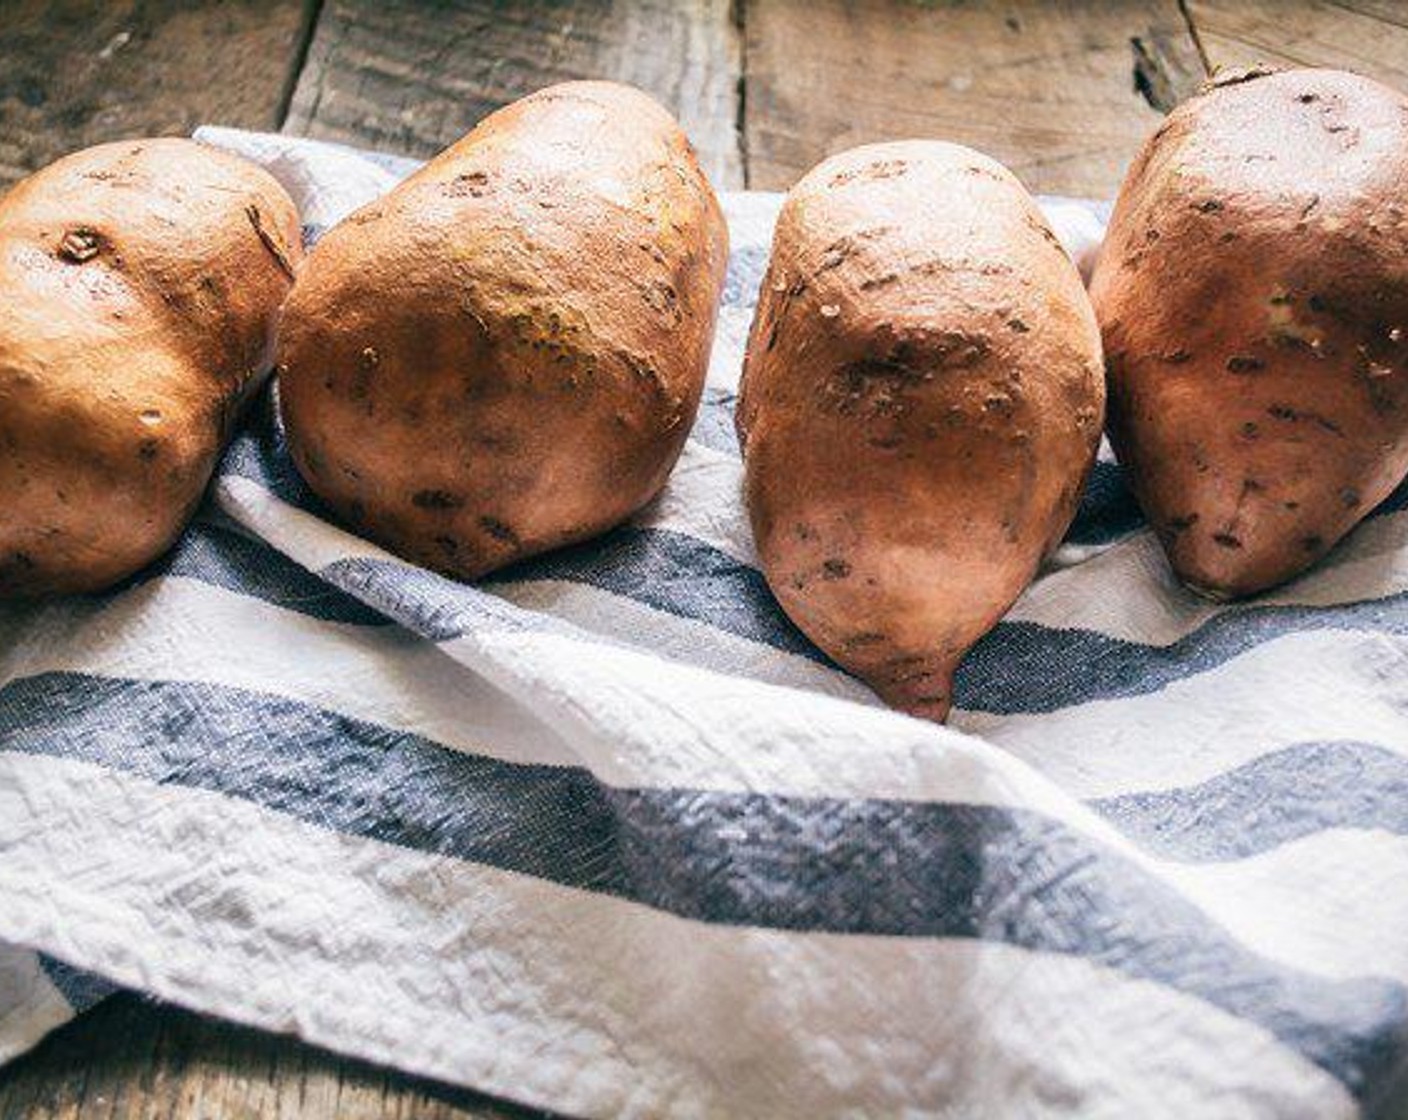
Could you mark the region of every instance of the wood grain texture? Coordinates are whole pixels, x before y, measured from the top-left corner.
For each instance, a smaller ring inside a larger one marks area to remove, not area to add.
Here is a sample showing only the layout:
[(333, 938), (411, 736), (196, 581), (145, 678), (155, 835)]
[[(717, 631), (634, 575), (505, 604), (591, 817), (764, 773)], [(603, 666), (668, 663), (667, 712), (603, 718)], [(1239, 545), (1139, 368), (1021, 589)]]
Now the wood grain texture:
[(327, 0), (294, 97), (286, 131), (423, 157), (431, 156), (461, 136), (487, 113), (544, 85), (575, 78), (608, 78), (633, 83), (653, 94), (679, 117), (716, 188), (742, 187), (743, 177), (737, 123), (740, 37), (727, 0), (676, 3), (671, 0), (530, 0), (513, 4), (482, 0), (427, 5), (408, 0)]
[(187, 135), (202, 122), (266, 129), (278, 127), (314, 9), (306, 0), (205, 0), (114, 0), (108, 4), (77, 0), (0, 0), (0, 185), (13, 181), (77, 148), (112, 139), (156, 135)]
[(36, 1050), (0, 1070), (0, 1118), (38, 1120), (124, 1120), (189, 1117), (368, 1120), (525, 1120), (549, 1115), (342, 1057), (288, 1038), (228, 1024), (124, 994), (113, 997), (50, 1036)]
[(1203, 78), (1201, 63), (1176, 0), (1019, 0), (981, 5), (954, 0), (746, 0), (746, 155), (752, 187), (782, 189), (828, 154), (865, 142), (906, 137), (941, 138), (970, 145), (1004, 162), (1034, 191), (1103, 197), (1113, 194), (1133, 150), (1161, 116), (1136, 86), (1134, 39), (1157, 46), (1164, 72), (1181, 88), (1163, 95), (1176, 101)]
[(1243, 0), (1187, 0), (1188, 10), (1209, 61), (1215, 67), (1234, 67), (1260, 62), (1291, 66), (1325, 66), (1352, 70), (1408, 92), (1408, 5), (1399, 0), (1266, 0), (1254, 3)]

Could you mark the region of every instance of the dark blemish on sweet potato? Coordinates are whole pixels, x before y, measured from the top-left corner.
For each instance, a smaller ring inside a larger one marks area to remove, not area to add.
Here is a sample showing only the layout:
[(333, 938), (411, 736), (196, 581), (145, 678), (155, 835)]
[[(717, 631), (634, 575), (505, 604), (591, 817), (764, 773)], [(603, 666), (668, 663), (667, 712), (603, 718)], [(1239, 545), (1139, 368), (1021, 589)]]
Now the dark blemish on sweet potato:
[(978, 261), (968, 258), (952, 258), (934, 257), (911, 266), (909, 271), (919, 275), (931, 277), (957, 272), (971, 273), (987, 276), (1002, 276), (1009, 275), (1014, 271), (1011, 266), (1000, 262)]
[(1167, 364), (1183, 364), (1187, 362), (1191, 359), (1190, 351), (1180, 348), (1173, 351), (1164, 353), (1159, 356), (1159, 360)]
[(1242, 436), (1248, 439), (1256, 439), (1259, 435), (1258, 425), (1254, 422), (1248, 421), (1243, 424), (1241, 430)]
[[(375, 348), (367, 347), (362, 350), (358, 358), (348, 391), (350, 398), (359, 401), (366, 401), (370, 395), (374, 371), (379, 363), (379, 354)], [(325, 383), (326, 387), (332, 389), (331, 381)], [(368, 403), (368, 412), (372, 412), (372, 406)]]
[(864, 291), (869, 291), (890, 285), (898, 281), (898, 274), (894, 272), (888, 272), (881, 275), (865, 279), (859, 284), (859, 288)]
[(1287, 500), (1282, 503), (1284, 508), (1291, 511), (1298, 510), (1300, 507), (1300, 503), (1295, 500)]
[(1351, 509), (1357, 507), (1361, 501), (1361, 497), (1358, 491), (1349, 487), (1344, 487), (1339, 492), (1339, 497), (1344, 506)]
[(1064, 253), (1065, 251), (1059, 239), (1044, 221), (1030, 214), (1025, 214), (1024, 221), (1029, 229), (1041, 236), (1047, 243)]
[(1166, 527), (1170, 532), (1179, 533), (1185, 531), (1199, 522), (1200, 515), (1195, 512), (1173, 517), (1166, 522)]
[(855, 169), (836, 173), (828, 182), (828, 187), (834, 189), (858, 181), (873, 181), (897, 177), (907, 173), (908, 163), (903, 160), (877, 160)]
[(480, 198), (490, 193), (489, 177), (486, 172), (480, 170), (460, 174), (442, 186), (442, 193), (452, 197), (469, 197)]
[(1006, 325), (1015, 332), (1021, 334), (1029, 333), (1030, 329), (1026, 322), (1020, 318), (1016, 317), (1011, 317), (1006, 320)]
[(969, 368), (981, 361), (991, 348), (987, 337), (977, 333), (949, 332), (926, 340), (922, 350), (907, 341), (896, 342), (884, 357), (864, 359), (842, 365), (821, 384), (823, 399), (840, 413), (851, 414), (864, 407), (873, 415), (898, 415), (908, 410), (907, 398), (913, 387), (932, 380), (941, 371)]
[(462, 496), (444, 490), (434, 489), (423, 489), (412, 495), (412, 504), (421, 509), (435, 511), (453, 510), (461, 507), (466, 503)]
[(815, 270), (817, 274), (832, 270), (841, 266), (857, 252), (857, 247), (853, 239), (844, 236), (823, 249), (820, 262)]
[(1212, 535), (1212, 540), (1221, 547), (1235, 550), (1243, 548), (1243, 542), (1233, 534), (1225, 532), (1220, 532)]
[(519, 541), (518, 536), (511, 527), (501, 520), (488, 516), (481, 516), (478, 520), (479, 525), (485, 532), (496, 540), (509, 545), (517, 545)]
[(1212, 213), (1220, 211), (1224, 209), (1224, 205), (1220, 200), (1214, 199), (1207, 199), (1192, 205), (1195, 209), (1202, 213)]
[(71, 263), (84, 263), (98, 255), (104, 242), (100, 234), (88, 227), (80, 227), (66, 232), (61, 240), (58, 250), (58, 257)]
[(1317, 412), (1303, 411), (1284, 404), (1274, 404), (1266, 409), (1267, 414), (1278, 420), (1294, 423), (1305, 421), (1313, 423), (1324, 430), (1340, 436), (1344, 435), (1342, 428), (1335, 422)]
[(139, 442), (138, 457), (144, 461), (151, 461), (157, 457), (159, 450), (159, 441), (155, 439), (146, 439)]
[(851, 573), (851, 566), (844, 559), (836, 558), (829, 558), (822, 564), (822, 571), (823, 579), (830, 581), (847, 578)]
[(668, 390), (664, 377), (653, 365), (636, 355), (623, 351), (623, 361), (633, 378), (639, 383), (649, 386), (654, 393), (659, 396), (667, 396)]
[(1227, 360), (1226, 369), (1230, 372), (1240, 374), (1258, 371), (1264, 368), (1264, 362), (1256, 358), (1243, 355), (1234, 355)]
[(455, 537), (451, 536), (441, 535), (433, 538), (433, 543), (448, 557), (454, 557), (458, 552), (460, 547), (460, 543)]
[(656, 313), (678, 322), (682, 316), (679, 306), (678, 295), (673, 285), (665, 281), (655, 280), (637, 285), (643, 300)]
[(245, 207), (245, 213), (261, 243), (273, 258), (278, 267), (291, 280), (295, 279), (295, 271), (282, 245), (270, 230), (265, 227), (261, 213), (256, 205), (250, 204)]
[(973, 165), (964, 167), (963, 172), (970, 177), (983, 178), (996, 182), (1004, 182), (1001, 175), (989, 168)]
[(1299, 542), (1303, 550), (1307, 552), (1319, 552), (1324, 546), (1324, 541), (1322, 537), (1318, 535), (1313, 534), (1302, 537)]

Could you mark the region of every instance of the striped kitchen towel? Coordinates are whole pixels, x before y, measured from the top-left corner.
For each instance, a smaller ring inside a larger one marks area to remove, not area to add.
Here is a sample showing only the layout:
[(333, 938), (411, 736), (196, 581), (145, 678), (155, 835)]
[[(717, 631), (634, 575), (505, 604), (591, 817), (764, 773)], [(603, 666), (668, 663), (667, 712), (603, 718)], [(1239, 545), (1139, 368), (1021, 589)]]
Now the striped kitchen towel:
[[(889, 713), (788, 624), (765, 589), (740, 503), (732, 395), (778, 197), (727, 196), (734, 248), (709, 385), (694, 433), (662, 497), (605, 538), (524, 563), (470, 586), (415, 568), (334, 525), (291, 468), (270, 392), (226, 454), (203, 510), (171, 556), (109, 595), (0, 609), (0, 1060), (119, 986), (417, 1072), (574, 1115), (996, 1115), (1341, 1117), (1402, 1106), (1408, 1016), (1408, 515), (1402, 490), (1308, 576), (1245, 605), (1211, 605), (1178, 588), (1106, 451), (1062, 550), (961, 670), (950, 727)], [(395, 182), (411, 164), (305, 141), (211, 129), (201, 135), (270, 167), (301, 203), (309, 238)], [(1099, 240), (1100, 208), (1052, 201), (1047, 208), (1074, 252)]]

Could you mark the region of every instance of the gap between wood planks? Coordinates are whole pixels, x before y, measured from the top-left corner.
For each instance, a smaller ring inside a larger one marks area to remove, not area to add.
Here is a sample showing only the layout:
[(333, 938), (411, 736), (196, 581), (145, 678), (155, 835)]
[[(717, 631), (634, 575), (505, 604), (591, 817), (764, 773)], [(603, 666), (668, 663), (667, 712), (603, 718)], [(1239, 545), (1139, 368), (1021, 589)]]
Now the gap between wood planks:
[(1178, 8), (1183, 18), (1187, 35), (1196, 53), (1200, 71), (1196, 76), (1189, 74), (1179, 52), (1170, 51), (1164, 37), (1155, 33), (1131, 36), (1130, 42), (1133, 54), (1133, 80), (1136, 89), (1152, 108), (1166, 114), (1189, 94), (1196, 83), (1212, 74), (1212, 68), (1186, 0), (1178, 0)]
[(280, 92), (276, 110), (277, 129), (282, 130), (288, 118), (294, 94), (301, 74), (306, 64), (309, 51), (320, 20), (325, 0), (304, 0), (304, 12), (293, 57)]

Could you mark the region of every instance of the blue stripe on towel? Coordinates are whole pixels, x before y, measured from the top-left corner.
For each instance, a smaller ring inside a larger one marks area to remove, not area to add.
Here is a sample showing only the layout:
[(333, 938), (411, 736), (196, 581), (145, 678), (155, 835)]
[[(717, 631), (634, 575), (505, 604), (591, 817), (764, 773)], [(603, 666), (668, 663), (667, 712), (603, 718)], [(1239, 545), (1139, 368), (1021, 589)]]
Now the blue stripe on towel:
[(158, 561), (103, 597), (109, 599), (165, 575), (192, 579), (325, 621), (361, 625), (386, 625), (388, 620), (365, 604), (318, 577), (267, 544), (221, 526), (199, 521), (191, 523), (174, 548)]
[[(1259, 645), (1285, 636), (1329, 630), (1375, 634), (1408, 634), (1408, 592), (1383, 598), (1330, 606), (1242, 606), (1220, 613), (1186, 636), (1166, 646), (1144, 644), (1081, 629), (1062, 630), (1027, 622), (1002, 622), (972, 649), (957, 672), (955, 696), (960, 709), (1006, 715), (1048, 712), (1083, 703), (1145, 695), (1216, 668)], [(669, 531), (626, 528), (581, 546), (561, 550), (503, 570), (484, 581), (483, 587), (538, 580), (563, 580), (587, 584), (822, 664), (833, 664), (786, 619), (757, 571), (688, 536)], [(431, 640), (449, 640), (481, 626), (526, 626), (520, 611), (506, 624), (505, 606), (479, 590), (398, 562), (358, 559), (329, 565), (323, 576)]]
[(1338, 828), (1375, 829), (1408, 837), (1408, 758), (1374, 744), (1358, 742), (1312, 742), (1286, 747), (1189, 787), (1101, 798), (1087, 803), (1142, 847), (1162, 857), (1197, 862), (1240, 860), (1321, 831)]
[(76, 1014), (81, 1014), (118, 990), (117, 986), (97, 975), (77, 969), (51, 956), (40, 953), (39, 958), (40, 964), (46, 975)]
[(328, 829), (476, 862), (642, 903), (683, 917), (715, 923), (849, 934), (972, 938), (1083, 958), (1134, 979), (1162, 983), (1257, 1024), (1361, 1094), (1388, 1075), (1408, 1014), (1408, 991), (1387, 978), (1329, 979), (1301, 972), (1251, 953), (1170, 888), (1121, 856), (1058, 822), (1030, 811), (977, 805), (605, 787), (579, 768), (514, 764), (452, 751), (422, 739), (281, 698), (199, 683), (132, 681), (55, 672), (11, 682), (0, 691), (0, 750), (84, 760), (170, 784), (219, 791)]
[(1152, 694), (1178, 682), (1211, 671), (1249, 650), (1278, 638), (1321, 631), (1408, 635), (1408, 592), (1382, 598), (1329, 606), (1241, 606), (1218, 614), (1187, 635), (1167, 646), (1147, 645), (1085, 630), (1059, 630), (1028, 622), (1001, 623), (975, 646), (960, 665), (955, 681), (956, 706), (964, 709), (1004, 714), (1051, 712), (1078, 704)]
[(485, 588), (507, 583), (559, 580), (591, 585), (676, 616), (701, 622), (718, 629), (786, 652), (803, 655), (828, 665), (830, 661), (783, 614), (760, 571), (695, 538), (672, 530), (625, 527), (585, 543), (545, 554), (498, 571), (482, 582)]

